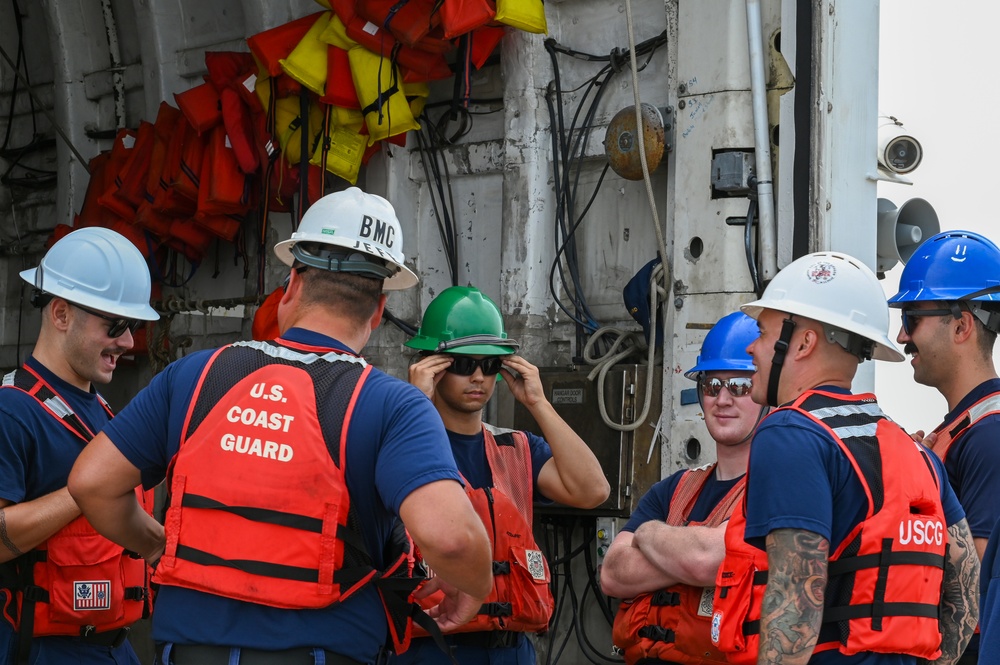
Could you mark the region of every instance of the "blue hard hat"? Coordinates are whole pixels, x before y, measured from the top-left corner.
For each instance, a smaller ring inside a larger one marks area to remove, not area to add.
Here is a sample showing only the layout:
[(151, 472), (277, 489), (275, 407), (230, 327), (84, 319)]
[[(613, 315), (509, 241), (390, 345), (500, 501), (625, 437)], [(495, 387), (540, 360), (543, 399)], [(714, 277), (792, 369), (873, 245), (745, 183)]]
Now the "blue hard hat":
[[(923, 242), (906, 263), (900, 279), (899, 291), (888, 300), (890, 307), (901, 307), (908, 302), (973, 300), (980, 301), (1000, 301), (1000, 248), (990, 240), (979, 234), (963, 230), (949, 230), (938, 234)], [(998, 292), (981, 293), (992, 288)]]
[(697, 380), (700, 373), (712, 371), (748, 371), (752, 372), (756, 369), (751, 356), (746, 351), (747, 347), (760, 336), (756, 321), (739, 310), (726, 316), (716, 323), (706, 336), (695, 366), (683, 374), (686, 378)]

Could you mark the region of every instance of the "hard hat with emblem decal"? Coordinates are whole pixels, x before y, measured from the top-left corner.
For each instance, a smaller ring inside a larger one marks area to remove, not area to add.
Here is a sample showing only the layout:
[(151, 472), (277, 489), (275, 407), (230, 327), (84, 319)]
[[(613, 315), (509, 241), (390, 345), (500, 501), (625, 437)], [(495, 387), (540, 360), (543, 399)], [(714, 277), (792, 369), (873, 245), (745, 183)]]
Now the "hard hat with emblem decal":
[[(765, 308), (809, 318), (824, 324), (834, 330), (828, 330), (828, 335), (834, 337), (839, 329), (871, 343), (870, 357), (877, 360), (902, 361), (905, 357), (888, 338), (889, 318), (888, 306), (881, 286), (872, 270), (860, 260), (843, 253), (826, 251), (809, 254), (797, 259), (781, 270), (768, 285), (760, 299), (742, 306), (741, 310), (755, 320)], [(848, 340), (837, 338), (833, 339), (853, 352)]]
[(322, 197), (309, 208), (291, 238), (276, 244), (274, 250), (278, 259), (290, 267), (296, 261), (315, 268), (384, 279), (383, 289), (394, 290), (409, 288), (417, 283), (417, 276), (406, 266), (400, 224), (392, 205), (382, 197), (364, 192), (356, 186)]
[(71, 303), (123, 318), (150, 321), (159, 320), (159, 314), (150, 306), (151, 278), (147, 263), (139, 250), (128, 239), (116, 232), (102, 227), (87, 227), (69, 233), (54, 244), (46, 253), (37, 267), (20, 272), (20, 277), (35, 288), (38, 295), (45, 294), (62, 298)]

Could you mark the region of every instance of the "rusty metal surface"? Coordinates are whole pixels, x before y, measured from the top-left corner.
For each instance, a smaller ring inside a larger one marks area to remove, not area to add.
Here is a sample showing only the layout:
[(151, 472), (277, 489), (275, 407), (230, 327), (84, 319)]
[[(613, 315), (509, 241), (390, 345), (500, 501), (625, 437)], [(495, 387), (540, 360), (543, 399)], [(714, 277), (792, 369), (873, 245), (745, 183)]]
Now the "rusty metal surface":
[[(605, 149), (612, 169), (620, 176), (629, 180), (641, 180), (643, 177), (638, 138), (636, 132), (635, 105), (624, 107), (614, 116), (609, 124), (605, 140)], [(663, 120), (660, 111), (649, 103), (641, 104), (643, 132), (643, 140), (649, 172), (654, 171), (659, 164), (665, 151), (665, 133)]]

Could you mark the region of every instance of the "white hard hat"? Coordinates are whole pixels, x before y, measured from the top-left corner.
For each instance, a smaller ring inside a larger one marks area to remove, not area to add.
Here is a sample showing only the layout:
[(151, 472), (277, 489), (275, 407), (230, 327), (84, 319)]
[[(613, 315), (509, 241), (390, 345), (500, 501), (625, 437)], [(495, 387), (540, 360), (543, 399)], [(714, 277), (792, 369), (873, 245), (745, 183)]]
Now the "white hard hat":
[(873, 272), (862, 262), (846, 254), (831, 252), (816, 252), (797, 259), (781, 270), (768, 285), (760, 299), (742, 306), (742, 311), (756, 320), (764, 308), (806, 317), (873, 342), (872, 359), (897, 362), (904, 360), (904, 356), (888, 338), (889, 317), (888, 306), (882, 288)]
[(159, 314), (150, 306), (151, 278), (147, 264), (139, 250), (123, 236), (109, 229), (98, 227), (87, 227), (69, 233), (54, 244), (43, 257), (38, 267), (19, 272), (22, 279), (43, 293), (62, 298), (70, 302), (124, 318), (153, 321), (159, 319)]
[[(415, 274), (406, 267), (400, 224), (390, 203), (382, 197), (364, 192), (355, 186), (323, 197), (309, 208), (290, 239), (277, 243), (274, 248), (276, 256), (285, 264), (291, 266), (295, 260), (310, 266), (322, 269), (363, 274), (384, 278), (384, 290), (404, 289), (415, 285), (418, 280)], [(300, 243), (328, 246), (319, 253)]]

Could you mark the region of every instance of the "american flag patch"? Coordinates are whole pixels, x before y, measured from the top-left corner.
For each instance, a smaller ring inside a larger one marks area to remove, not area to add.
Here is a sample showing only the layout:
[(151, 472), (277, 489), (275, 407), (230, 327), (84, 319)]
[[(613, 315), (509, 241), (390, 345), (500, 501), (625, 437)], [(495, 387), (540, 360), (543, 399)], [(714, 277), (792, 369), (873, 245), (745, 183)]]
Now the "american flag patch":
[(106, 610), (110, 609), (110, 597), (111, 585), (110, 581), (74, 581), (74, 611), (99, 610)]

